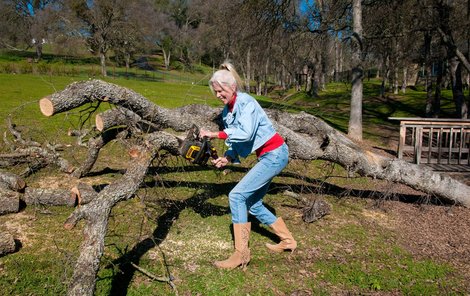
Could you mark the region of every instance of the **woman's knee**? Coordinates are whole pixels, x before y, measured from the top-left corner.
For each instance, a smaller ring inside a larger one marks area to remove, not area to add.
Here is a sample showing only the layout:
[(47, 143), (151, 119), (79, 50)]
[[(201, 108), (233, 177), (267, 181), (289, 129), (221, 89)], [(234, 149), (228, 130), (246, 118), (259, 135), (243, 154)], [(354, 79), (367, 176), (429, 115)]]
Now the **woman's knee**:
[(231, 191), (233, 192), (230, 192), (228, 197), (229, 199), (230, 204), (233, 204), (246, 203), (246, 198), (241, 194), (237, 192)]

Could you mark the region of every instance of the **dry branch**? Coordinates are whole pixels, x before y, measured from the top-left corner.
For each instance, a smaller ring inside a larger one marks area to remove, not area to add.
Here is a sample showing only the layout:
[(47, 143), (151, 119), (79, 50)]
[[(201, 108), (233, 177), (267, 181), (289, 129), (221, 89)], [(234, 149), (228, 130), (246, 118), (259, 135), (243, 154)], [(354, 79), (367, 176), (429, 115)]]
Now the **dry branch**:
[[(335, 162), (346, 168), (351, 175), (358, 174), (405, 184), (428, 193), (465, 205), (470, 207), (470, 187), (448, 177), (396, 159), (382, 156), (364, 149), (316, 117), (305, 113), (293, 114), (268, 110), (268, 114), (279, 132), (285, 139), (289, 147), (291, 157), (306, 160), (321, 159)], [(78, 208), (69, 216), (64, 226), (68, 229), (73, 228), (82, 218), (86, 222), (83, 232), (84, 238), (68, 292), (69, 295), (92, 295), (96, 284), (96, 276), (103, 251), (109, 215), (112, 209), (118, 202), (131, 198), (139, 187), (153, 158), (162, 148), (178, 155), (179, 142), (175, 136), (162, 132), (155, 132), (145, 136), (144, 141), (129, 153), (133, 158), (129, 163), (129, 167), (122, 177), (102, 190), (88, 203)], [(143, 121), (151, 123), (152, 127), (158, 129), (170, 128), (176, 131), (187, 131), (194, 123), (200, 127), (213, 130), (220, 127), (220, 108), (212, 108), (208, 106), (193, 105), (175, 109), (165, 109), (156, 105), (137, 93), (126, 88), (98, 80), (73, 83), (63, 90), (41, 100), (40, 107), (43, 114), (49, 116), (62, 112), (68, 111), (88, 103), (105, 101), (130, 111), (129, 116), (128, 125)], [(124, 123), (122, 119), (103, 114), (98, 115), (100, 129)], [(103, 138), (103, 142), (96, 145), (92, 159), (96, 160), (99, 148), (106, 143)]]
[(103, 253), (104, 247), (104, 240), (106, 233), (108, 224), (108, 220), (111, 209), (119, 202), (131, 198), (138, 189), (141, 184), (149, 166), (159, 150), (164, 149), (176, 154), (178, 153), (178, 141), (174, 136), (163, 132), (160, 132), (148, 135), (142, 145), (133, 148), (133, 159), (129, 162), (130, 166), (122, 177), (103, 189), (91, 202), (76, 209), (68, 218), (64, 225), (65, 229), (71, 229), (83, 218), (86, 222), (83, 232), (84, 240), (80, 248), (80, 254), (75, 266), (70, 286), (68, 291), (68, 295), (93, 295), (96, 283), (96, 275), (98, 271), (100, 259)]
[(68, 161), (60, 156), (57, 150), (61, 145), (51, 145), (47, 143), (43, 146), (35, 141), (23, 139), (20, 131), (17, 130), (9, 117), (7, 123), (10, 133), (14, 136), (15, 140), (14, 139), (15, 145), (6, 141), (7, 145), (11, 145), (11, 153), (0, 155), (0, 167), (6, 167), (14, 165), (27, 163), (29, 166), (22, 174), (22, 176), (27, 176), (36, 171), (51, 164), (57, 165), (62, 172), (71, 173), (74, 169)]
[(72, 174), (73, 177), (80, 178), (84, 176), (90, 172), (98, 157), (100, 150), (108, 143), (113, 140), (117, 138), (124, 138), (127, 134), (126, 130), (119, 129), (111, 129), (104, 132), (93, 138), (88, 141), (88, 152), (87, 157), (80, 167), (74, 170)]
[(71, 195), (70, 190), (64, 189), (38, 188), (26, 187), (24, 196), (23, 198), (26, 205), (30, 205), (63, 206), (67, 206), (71, 207), (75, 206), (76, 201), (74, 196)]
[(0, 188), (0, 215), (8, 214), (12, 213), (16, 213), (19, 211), (20, 205), (20, 193), (6, 189), (2, 188)]

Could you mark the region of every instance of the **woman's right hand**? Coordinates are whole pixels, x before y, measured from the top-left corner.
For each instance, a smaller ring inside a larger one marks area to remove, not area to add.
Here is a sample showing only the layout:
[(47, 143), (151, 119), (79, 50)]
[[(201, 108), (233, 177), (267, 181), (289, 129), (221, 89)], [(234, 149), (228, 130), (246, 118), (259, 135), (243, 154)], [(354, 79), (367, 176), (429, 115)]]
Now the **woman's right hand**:
[(208, 131), (203, 129), (201, 129), (199, 133), (199, 135), (201, 138), (205, 137), (209, 137), (207, 138), (212, 139), (218, 136), (217, 135), (217, 134), (213, 132)]

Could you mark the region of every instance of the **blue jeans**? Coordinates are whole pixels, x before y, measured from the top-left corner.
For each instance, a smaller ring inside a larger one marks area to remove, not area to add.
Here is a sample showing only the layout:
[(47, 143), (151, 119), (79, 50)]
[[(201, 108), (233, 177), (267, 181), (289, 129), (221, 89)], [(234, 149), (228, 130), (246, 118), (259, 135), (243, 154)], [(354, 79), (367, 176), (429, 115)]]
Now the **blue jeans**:
[(273, 178), (281, 172), (288, 162), (288, 147), (285, 143), (272, 151), (265, 153), (258, 159), (258, 163), (253, 167), (229, 193), (229, 200), (232, 217), (232, 222), (235, 224), (248, 222), (248, 212), (253, 215), (262, 223), (266, 225), (271, 225), (278, 219), (263, 204), (262, 199), (265, 195)]

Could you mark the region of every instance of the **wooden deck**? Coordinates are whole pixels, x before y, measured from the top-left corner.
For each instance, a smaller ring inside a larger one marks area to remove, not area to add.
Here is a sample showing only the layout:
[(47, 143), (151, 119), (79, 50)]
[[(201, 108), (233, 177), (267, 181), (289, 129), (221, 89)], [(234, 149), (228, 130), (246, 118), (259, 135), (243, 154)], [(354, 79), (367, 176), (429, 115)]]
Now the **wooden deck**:
[(398, 158), (407, 160), (417, 164), (427, 164), (436, 170), (451, 171), (465, 171), (470, 170), (470, 120), (460, 119), (441, 119), (419, 118), (397, 118), (391, 117), (390, 120), (395, 120), (400, 121), (400, 137), (398, 149)]

